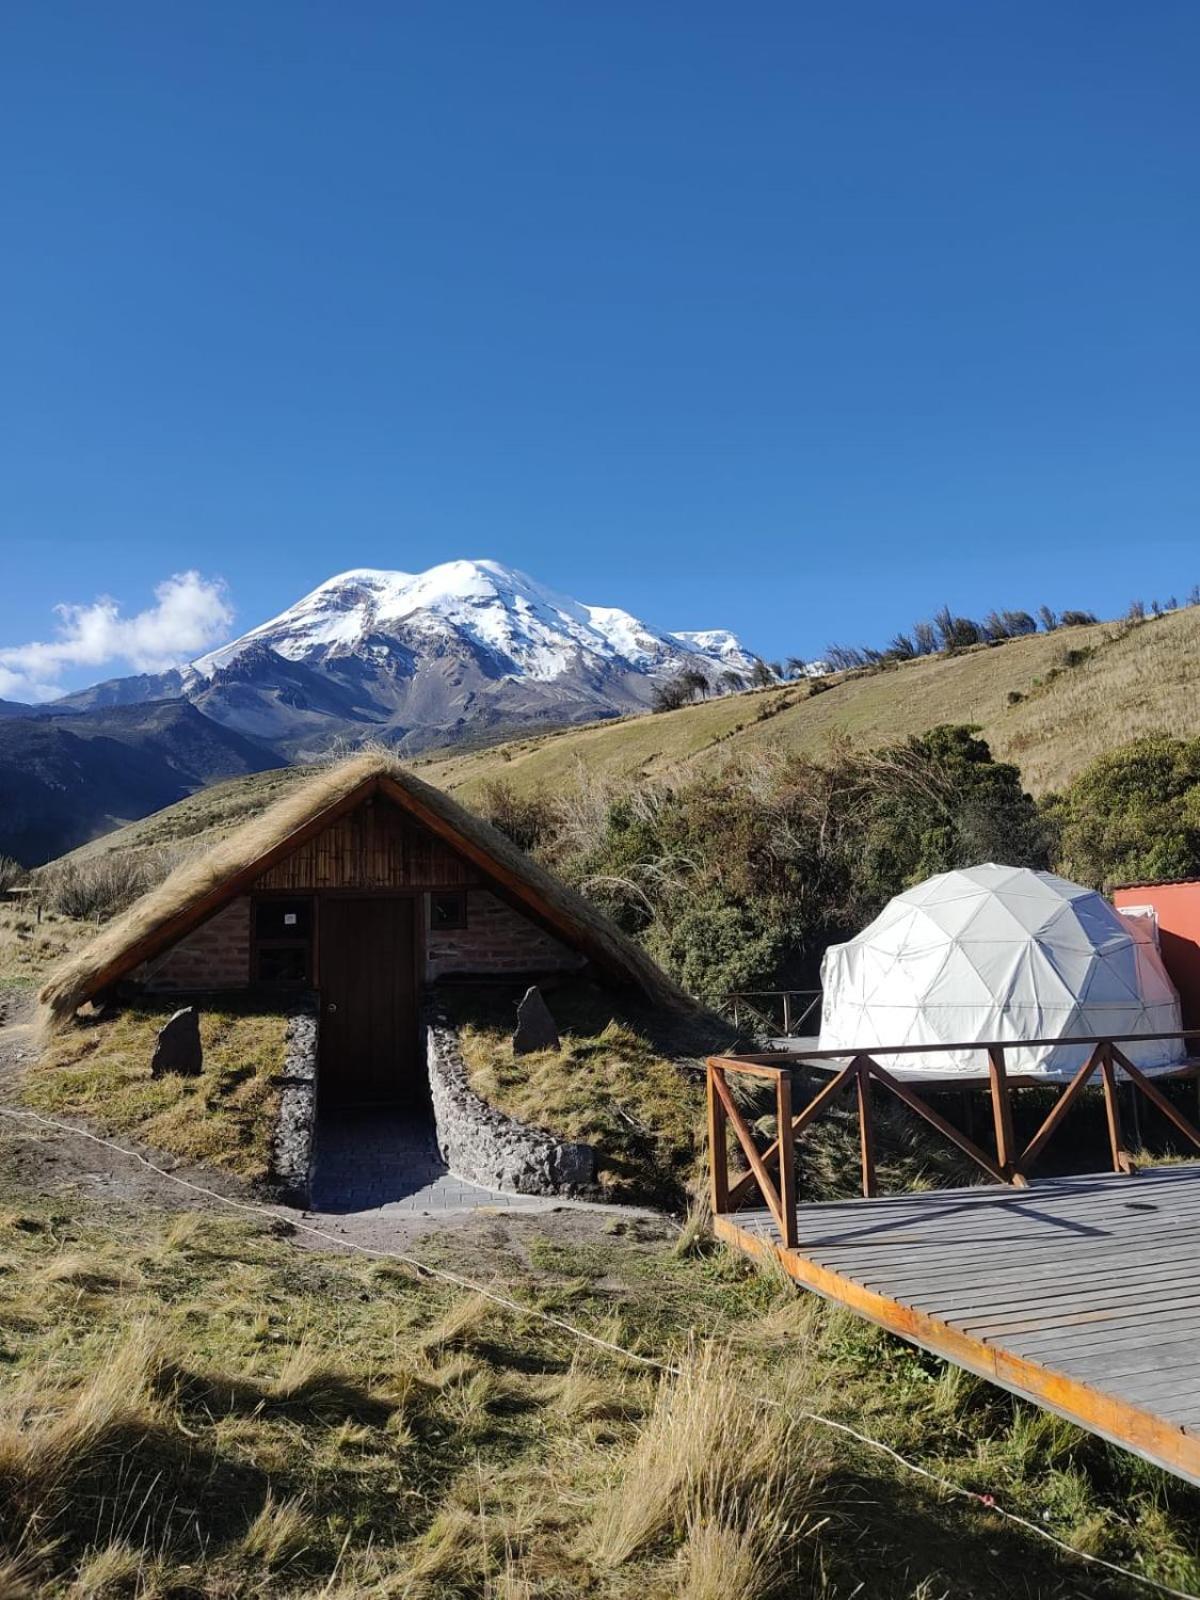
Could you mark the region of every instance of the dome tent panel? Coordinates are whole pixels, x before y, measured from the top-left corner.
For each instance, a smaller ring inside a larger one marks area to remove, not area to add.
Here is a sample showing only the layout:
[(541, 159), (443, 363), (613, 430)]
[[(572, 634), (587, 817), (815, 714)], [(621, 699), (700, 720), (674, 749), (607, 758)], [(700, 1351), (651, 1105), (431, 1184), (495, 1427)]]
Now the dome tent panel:
[[(1169, 1032), (1180, 1029), (1179, 1002), (1149, 930), (1131, 929), (1101, 895), (1052, 874), (990, 864), (939, 875), (896, 897), (858, 937), (825, 952), (821, 1048), (866, 1050), (901, 1077), (979, 1077), (987, 1071), (981, 1050), (889, 1055), (888, 1046), (1003, 1041)], [(1070, 1077), (1088, 1056), (1082, 1046), (1041, 1046), (1007, 1051), (1009, 1071), (1052, 1079)], [(1183, 1060), (1182, 1041), (1148, 1041), (1122, 1047), (1137, 1066), (1160, 1071)]]

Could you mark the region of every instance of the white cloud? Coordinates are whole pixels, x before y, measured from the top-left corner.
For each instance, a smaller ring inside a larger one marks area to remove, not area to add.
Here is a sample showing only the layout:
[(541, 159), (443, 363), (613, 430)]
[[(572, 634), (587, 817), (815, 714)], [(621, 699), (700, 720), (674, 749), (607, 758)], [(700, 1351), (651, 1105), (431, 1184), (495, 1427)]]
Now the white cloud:
[(194, 570), (175, 574), (155, 588), (156, 604), (129, 617), (122, 616), (117, 601), (103, 595), (90, 605), (62, 604), (54, 608), (61, 621), (56, 639), (0, 649), (0, 697), (41, 701), (63, 692), (61, 677), (71, 669), (119, 664), (134, 672), (160, 672), (184, 663), (227, 638), (234, 615), (223, 581), (206, 579)]

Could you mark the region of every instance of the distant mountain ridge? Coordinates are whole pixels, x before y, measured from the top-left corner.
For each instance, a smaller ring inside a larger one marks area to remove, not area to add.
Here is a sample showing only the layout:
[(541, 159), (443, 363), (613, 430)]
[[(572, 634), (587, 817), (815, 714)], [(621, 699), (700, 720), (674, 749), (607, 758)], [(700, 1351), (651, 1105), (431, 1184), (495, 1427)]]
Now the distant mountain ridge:
[(367, 569), (351, 570), (329, 579), (286, 611), (184, 667), (164, 673), (111, 680), (56, 701), (49, 710), (87, 710), (180, 696), (225, 727), (266, 742), (288, 760), (312, 759), (338, 739), (382, 738), (406, 753), (532, 724), (559, 725), (644, 710), (652, 703), (655, 686), (687, 669), (700, 674), (716, 693), (751, 675), (757, 659), (726, 630), (666, 633), (617, 608), (584, 605), (494, 561), (451, 561), (418, 574)]
[(100, 707), (78, 715), (59, 711), (6, 717), (0, 723), (0, 851), (30, 866), (66, 851), (116, 827), (175, 802), (218, 779), (252, 774), (279, 765), (272, 750), (212, 721), (183, 699), (116, 707)]

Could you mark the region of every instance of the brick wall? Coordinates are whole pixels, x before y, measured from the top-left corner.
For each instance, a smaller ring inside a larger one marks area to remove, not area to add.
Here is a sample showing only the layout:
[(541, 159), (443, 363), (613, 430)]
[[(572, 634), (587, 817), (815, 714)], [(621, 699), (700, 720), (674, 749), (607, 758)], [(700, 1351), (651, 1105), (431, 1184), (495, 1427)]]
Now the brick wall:
[(583, 965), (584, 957), (566, 946), (486, 890), (469, 890), (467, 897), (467, 928), (460, 930), (429, 930), (427, 937), (427, 976), (430, 980), (452, 973), (510, 974), (575, 969)]
[(133, 976), (151, 990), (213, 990), (242, 987), (250, 981), (250, 901), (248, 897), (239, 897), (160, 956), (147, 963)]

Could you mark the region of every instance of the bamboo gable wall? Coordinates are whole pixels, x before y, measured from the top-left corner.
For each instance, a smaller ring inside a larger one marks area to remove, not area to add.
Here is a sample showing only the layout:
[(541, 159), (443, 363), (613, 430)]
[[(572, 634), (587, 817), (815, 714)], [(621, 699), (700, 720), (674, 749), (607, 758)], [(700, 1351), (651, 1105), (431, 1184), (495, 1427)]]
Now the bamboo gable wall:
[(484, 882), (479, 871), (435, 836), (386, 801), (369, 801), (342, 817), (263, 873), (253, 885), (256, 891), (357, 890), (417, 890), (437, 888), (468, 888)]

